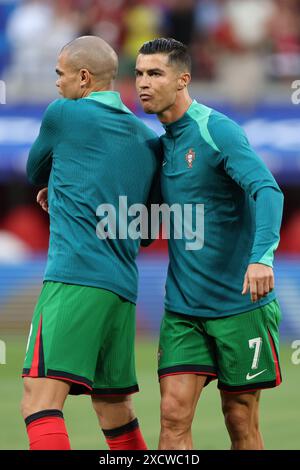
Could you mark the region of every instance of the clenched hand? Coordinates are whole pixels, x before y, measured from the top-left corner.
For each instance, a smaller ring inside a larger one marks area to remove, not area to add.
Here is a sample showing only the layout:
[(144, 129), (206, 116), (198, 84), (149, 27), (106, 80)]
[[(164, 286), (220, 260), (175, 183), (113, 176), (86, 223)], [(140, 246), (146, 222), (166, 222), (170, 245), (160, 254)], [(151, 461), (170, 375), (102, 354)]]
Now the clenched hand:
[(39, 191), (37, 195), (37, 203), (40, 204), (40, 205), (44, 211), (48, 212), (48, 188), (46, 187)]

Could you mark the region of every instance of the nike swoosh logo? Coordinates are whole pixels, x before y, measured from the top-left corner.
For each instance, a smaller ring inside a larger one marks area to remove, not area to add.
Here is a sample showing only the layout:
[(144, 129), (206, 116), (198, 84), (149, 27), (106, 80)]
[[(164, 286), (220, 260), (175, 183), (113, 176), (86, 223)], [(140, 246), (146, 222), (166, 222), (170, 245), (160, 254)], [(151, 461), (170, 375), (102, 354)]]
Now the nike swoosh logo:
[(162, 166), (165, 166), (167, 162), (166, 159), (164, 162), (163, 160)]
[(251, 375), (248, 373), (246, 377), (246, 380), (251, 380), (265, 372), (268, 369), (264, 369), (264, 370), (252, 375)]

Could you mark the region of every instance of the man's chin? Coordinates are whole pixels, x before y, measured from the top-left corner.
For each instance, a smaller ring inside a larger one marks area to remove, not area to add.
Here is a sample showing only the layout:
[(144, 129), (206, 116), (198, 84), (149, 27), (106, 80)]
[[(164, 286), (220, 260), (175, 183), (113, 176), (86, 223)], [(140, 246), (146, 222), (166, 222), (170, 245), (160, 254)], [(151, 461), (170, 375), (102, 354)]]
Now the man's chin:
[(145, 106), (142, 104), (143, 111), (147, 114), (156, 114), (156, 111), (152, 108), (149, 106)]

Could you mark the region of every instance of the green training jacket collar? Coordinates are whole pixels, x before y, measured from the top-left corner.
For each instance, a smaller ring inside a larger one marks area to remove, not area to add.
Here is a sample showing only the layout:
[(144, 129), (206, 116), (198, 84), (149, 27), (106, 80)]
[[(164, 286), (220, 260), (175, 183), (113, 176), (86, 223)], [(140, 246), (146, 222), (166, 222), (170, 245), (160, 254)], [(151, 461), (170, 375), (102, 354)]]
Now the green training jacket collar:
[(198, 102), (194, 99), (189, 107), (182, 117), (177, 120), (170, 123), (162, 124), (166, 131), (172, 134), (176, 131), (180, 131), (181, 128), (186, 126), (190, 121), (191, 119), (195, 119), (197, 116), (197, 120), (206, 119), (209, 115), (212, 109)]
[(103, 104), (123, 111), (132, 114), (132, 113), (123, 103), (120, 96), (119, 92), (113, 91), (98, 91), (96, 92), (91, 92), (87, 97), (86, 95), (85, 99), (91, 99), (99, 102)]

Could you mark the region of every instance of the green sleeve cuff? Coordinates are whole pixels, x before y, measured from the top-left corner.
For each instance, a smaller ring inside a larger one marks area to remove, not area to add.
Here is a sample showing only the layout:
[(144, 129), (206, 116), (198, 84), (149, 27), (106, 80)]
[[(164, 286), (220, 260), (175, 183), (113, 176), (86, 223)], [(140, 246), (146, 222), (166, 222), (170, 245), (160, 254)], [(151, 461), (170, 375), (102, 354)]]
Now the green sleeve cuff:
[(274, 253), (278, 246), (279, 242), (280, 241), (277, 241), (269, 248), (259, 260), (254, 260), (250, 258), (250, 260), (249, 264), (256, 263), (263, 264), (273, 268)]

